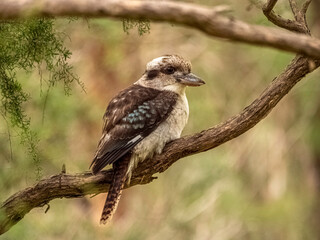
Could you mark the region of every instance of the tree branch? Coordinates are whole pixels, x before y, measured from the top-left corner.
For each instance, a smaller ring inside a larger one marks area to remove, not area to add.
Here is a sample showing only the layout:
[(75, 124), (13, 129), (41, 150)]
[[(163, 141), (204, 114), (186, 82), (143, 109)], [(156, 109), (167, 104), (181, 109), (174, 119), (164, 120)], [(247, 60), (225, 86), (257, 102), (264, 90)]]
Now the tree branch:
[[(15, 19), (33, 16), (43, 17), (64, 16), (109, 17), (120, 19), (126, 18), (137, 19), (147, 19), (155, 21), (170, 22), (194, 28), (199, 30), (209, 35), (241, 42), (264, 46), (267, 46), (292, 52), (304, 54), (310, 57), (320, 59), (320, 41), (312, 37), (275, 28), (248, 24), (242, 21), (237, 20), (232, 17), (226, 17), (221, 14), (219, 9), (204, 7), (197, 5), (178, 2), (162, 1), (134, 1), (92, 0), (24, 0), (17, 1), (7, 0), (0, 1), (0, 19)], [(272, 0), (270, 5), (265, 9), (272, 9), (276, 1)]]
[[(186, 136), (167, 144), (162, 154), (140, 164), (133, 174), (131, 182), (126, 188), (139, 184), (145, 184), (149, 183), (154, 179), (153, 175), (164, 171), (179, 159), (190, 155), (206, 151), (216, 147), (244, 133), (261, 121), (276, 105), (306, 74), (311, 72), (316, 68), (320, 66), (320, 60), (311, 60), (301, 56), (297, 56), (287, 67), (284, 72), (274, 79), (270, 85), (264, 90), (260, 96), (256, 99), (239, 114), (216, 126), (190, 136)], [(42, 180), (32, 187), (29, 187), (14, 194), (1, 204), (0, 211), (0, 235), (8, 230), (19, 221), (33, 208), (43, 206), (52, 200), (58, 198), (70, 198), (81, 197), (85, 195), (107, 192), (113, 175), (112, 170), (107, 170), (95, 176), (88, 172), (73, 175), (62, 173)]]
[[(270, 46), (294, 52), (302, 53), (320, 59), (320, 41), (304, 35), (287, 32), (277, 29), (251, 25), (219, 15), (217, 11), (189, 4), (170, 2), (160, 2), (93, 0), (89, 1), (81, 0), (57, 0), (53, 1), (47, 0), (38, 1), (34, 0), (26, 0), (16, 1), (2, 0), (0, 4), (0, 18), (5, 19), (20, 18), (26, 14), (30, 16), (103, 16), (119, 18), (127, 17), (137, 19), (146, 18), (157, 21), (168, 21), (185, 25), (198, 29), (210, 35), (248, 43)], [(190, 136), (186, 136), (167, 144), (162, 154), (140, 164), (133, 174), (130, 184), (126, 188), (139, 184), (149, 183), (154, 179), (153, 175), (164, 171), (181, 158), (214, 148), (244, 133), (254, 126), (270, 113), (277, 104), (304, 76), (320, 66), (320, 60), (312, 60), (303, 56), (296, 56), (281, 75), (275, 78), (259, 97), (237, 115), (216, 126)], [(107, 192), (113, 175), (112, 170), (107, 170), (95, 176), (88, 172), (73, 175), (62, 173), (42, 180), (35, 185), (15, 193), (0, 205), (0, 235), (7, 231), (30, 211), (34, 208), (43, 206), (52, 200), (58, 198), (70, 198), (81, 197), (86, 195)], [(270, 0), (266, 9), (272, 10), (277, 0)], [(306, 1), (301, 11), (304, 12), (310, 1)]]
[(268, 18), (269, 21), (282, 28), (295, 32), (302, 33), (310, 35), (309, 29), (307, 27), (304, 16), (305, 16), (306, 11), (305, 13), (304, 10), (306, 5), (306, 10), (307, 9), (311, 1), (312, 0), (307, 0), (302, 10), (300, 11), (295, 0), (289, 0), (289, 2), (292, 12), (294, 15), (295, 20), (286, 19), (281, 16), (276, 14), (273, 10), (277, 2), (277, 0), (268, 0), (266, 4), (264, 5), (263, 10), (264, 15)]
[(282, 28), (292, 31), (300, 33), (304, 33), (304, 29), (295, 21), (289, 20), (291, 19), (286, 19), (279, 15), (274, 12), (273, 9), (275, 6), (277, 2), (277, 0), (268, 0), (266, 4), (264, 5), (262, 10), (263, 10), (264, 15), (266, 16), (269, 21)]
[(299, 8), (298, 10), (298, 6), (296, 0), (289, 0), (290, 7), (294, 16), (294, 17), (297, 22), (301, 22), (301, 18)]

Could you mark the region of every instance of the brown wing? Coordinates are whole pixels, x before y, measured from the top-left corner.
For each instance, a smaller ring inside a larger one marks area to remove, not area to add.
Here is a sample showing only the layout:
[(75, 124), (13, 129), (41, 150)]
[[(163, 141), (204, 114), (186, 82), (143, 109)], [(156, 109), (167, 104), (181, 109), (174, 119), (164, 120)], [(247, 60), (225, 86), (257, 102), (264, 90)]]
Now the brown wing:
[(155, 98), (161, 91), (155, 89), (143, 87), (139, 85), (132, 85), (126, 89), (122, 90), (118, 95), (111, 100), (108, 106), (104, 115), (104, 123), (103, 132), (108, 132), (124, 117), (134, 109), (138, 106), (144, 102)]
[(178, 95), (175, 93), (168, 91), (159, 91), (154, 89), (142, 87), (143, 86), (135, 85), (119, 93), (119, 95), (113, 99), (109, 105), (105, 114), (105, 123), (103, 131), (103, 135), (100, 140), (96, 154), (92, 162), (92, 168), (94, 174), (98, 172), (107, 165), (113, 163), (123, 156), (147, 136), (164, 121), (172, 110), (176, 102)]

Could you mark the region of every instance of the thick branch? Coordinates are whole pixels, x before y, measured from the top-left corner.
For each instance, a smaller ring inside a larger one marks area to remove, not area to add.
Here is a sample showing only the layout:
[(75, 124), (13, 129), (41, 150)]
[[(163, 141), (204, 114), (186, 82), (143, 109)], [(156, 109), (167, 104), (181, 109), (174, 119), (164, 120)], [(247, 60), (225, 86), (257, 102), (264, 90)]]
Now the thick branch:
[[(154, 179), (153, 175), (164, 171), (179, 159), (194, 154), (209, 150), (222, 144), (244, 133), (261, 121), (294, 86), (299, 81), (308, 73), (320, 66), (320, 61), (313, 61), (303, 57), (297, 56), (291, 63), (282, 74), (275, 78), (269, 86), (264, 90), (262, 94), (240, 113), (225, 122), (214, 127), (193, 135), (184, 137), (167, 144), (162, 154), (155, 156), (152, 160), (146, 161), (139, 165), (134, 173), (130, 185), (126, 188), (139, 184), (145, 184), (150, 182)], [(88, 172), (72, 175), (62, 173), (42, 180), (34, 186), (25, 189), (13, 195), (4, 202), (0, 208), (0, 234), (4, 233), (20, 220), (33, 208), (42, 206), (56, 198), (68, 198), (81, 197), (88, 194), (94, 194), (107, 192), (112, 176), (112, 170), (109, 170), (95, 176)]]
[(320, 59), (320, 41), (311, 37), (274, 28), (248, 24), (230, 17), (222, 16), (219, 10), (212, 9), (193, 4), (164, 1), (134, 1), (94, 0), (22, 0), (18, 1), (10, 0), (1, 0), (0, 5), (0, 19), (17, 19), (26, 16), (43, 16), (47, 17), (56, 16), (75, 16), (98, 17), (110, 17), (120, 19), (126, 18), (139, 19), (147, 19), (155, 21), (165, 21), (183, 25), (198, 29), (209, 35), (241, 42), (272, 47), (292, 52), (299, 53), (315, 58)]
[[(251, 25), (219, 15), (216, 11), (194, 5), (170, 2), (158, 2), (94, 0), (89, 1), (83, 0), (54, 0), (23, 0), (19, 1), (1, 0), (0, 5), (0, 18), (5, 19), (21, 18), (27, 8), (27, 15), (40, 16), (104, 16), (118, 18), (126, 17), (137, 19), (146, 18), (157, 21), (168, 21), (193, 27), (213, 36), (221, 37), (238, 41), (270, 46), (294, 52), (302, 53), (320, 59), (320, 42), (307, 36), (283, 31), (277, 29)], [(310, 60), (301, 56), (297, 56), (280, 76), (274, 79), (261, 95), (240, 113), (221, 124), (191, 136), (184, 137), (167, 144), (162, 154), (155, 157), (151, 160), (140, 164), (134, 173), (129, 187), (138, 184), (145, 184), (150, 182), (154, 179), (153, 174), (164, 171), (180, 158), (212, 149), (244, 133), (261, 121), (292, 88), (308, 73), (320, 66), (320, 60)], [(42, 206), (56, 198), (68, 198), (81, 197), (88, 194), (107, 192), (112, 176), (112, 169), (95, 176), (88, 172), (74, 175), (62, 173), (42, 180), (34, 186), (25, 189), (13, 195), (0, 205), (0, 234), (4, 233), (20, 220), (33, 208)], [(268, 9), (272, 9), (276, 1), (271, 0)]]

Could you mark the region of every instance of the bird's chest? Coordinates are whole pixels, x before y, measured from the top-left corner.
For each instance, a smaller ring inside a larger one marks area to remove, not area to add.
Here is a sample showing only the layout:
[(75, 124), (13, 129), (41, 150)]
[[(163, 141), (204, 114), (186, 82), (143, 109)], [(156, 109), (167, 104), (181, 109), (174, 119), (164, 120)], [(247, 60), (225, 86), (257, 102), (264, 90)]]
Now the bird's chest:
[(176, 104), (171, 113), (165, 121), (159, 125), (159, 127), (153, 132), (155, 133), (149, 134), (150, 138), (149, 142), (144, 142), (147, 143), (157, 154), (161, 153), (164, 146), (167, 142), (171, 141), (180, 137), (183, 130), (187, 122), (189, 113), (189, 109), (187, 99), (185, 96), (179, 98)]
[(138, 144), (134, 148), (132, 153), (131, 169), (136, 166), (139, 162), (151, 157), (155, 154), (160, 154), (162, 151), (166, 143), (180, 137), (181, 133), (187, 122), (189, 113), (188, 101), (185, 95), (181, 95), (178, 99), (172, 111), (164, 122), (163, 122), (148, 136)]

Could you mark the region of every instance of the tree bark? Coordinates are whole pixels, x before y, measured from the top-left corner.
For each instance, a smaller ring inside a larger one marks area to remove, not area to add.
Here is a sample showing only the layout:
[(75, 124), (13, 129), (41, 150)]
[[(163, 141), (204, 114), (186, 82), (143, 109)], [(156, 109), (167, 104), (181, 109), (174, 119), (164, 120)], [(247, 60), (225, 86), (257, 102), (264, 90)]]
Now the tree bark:
[[(212, 149), (244, 133), (254, 126), (270, 113), (277, 104), (304, 76), (320, 66), (320, 41), (308, 36), (274, 28), (252, 25), (220, 15), (221, 8), (210, 9), (190, 4), (172, 2), (134, 1), (88, 0), (22, 0), (18, 1), (8, 0), (1, 0), (0, 5), (0, 19), (15, 19), (33, 16), (41, 17), (64, 16), (109, 17), (117, 18), (148, 19), (156, 21), (166, 21), (180, 24), (194, 28), (204, 32), (209, 35), (252, 44), (268, 46), (293, 52), (306, 54), (305, 56), (297, 55), (282, 73), (274, 79), (268, 87), (253, 102), (237, 115), (216, 126), (190, 136), (186, 136), (171, 142), (166, 145), (162, 154), (140, 164), (134, 172), (130, 184), (126, 188), (139, 184), (148, 184), (154, 179), (153, 174), (163, 172), (178, 160), (184, 157)], [(29, 187), (14, 194), (0, 205), (0, 235), (7, 231), (31, 210), (36, 207), (44, 206), (54, 199), (59, 198), (69, 198), (82, 197), (88, 194), (95, 194), (107, 192), (113, 175), (112, 170), (107, 170), (95, 176), (88, 172), (73, 175), (62, 173), (39, 181), (36, 185)], [(283, 18), (274, 18), (273, 21), (278, 25), (293, 31), (301, 28), (305, 34), (309, 34), (305, 19), (305, 11), (311, 0), (307, 0), (299, 12), (295, 8), (295, 4), (291, 6), (296, 19), (287, 26)], [(264, 10), (265, 15), (270, 15), (277, 0), (269, 0)]]
[(6, 20), (11, 19), (18, 19), (28, 17), (61, 17), (74, 16), (97, 17), (111, 17), (117, 19), (129, 18), (132, 19), (148, 19), (154, 21), (174, 23), (197, 29), (209, 35), (240, 42), (263, 46), (271, 47), (291, 52), (303, 54), (315, 58), (320, 59), (320, 41), (312, 37), (302, 34), (291, 32), (276, 28), (249, 24), (231, 17), (223, 16), (221, 6), (214, 8), (204, 7), (199, 5), (167, 1), (137, 1), (133, 0), (127, 1), (101, 0), (23, 0), (16, 1), (14, 0), (1, 0), (0, 5), (0, 19)]

